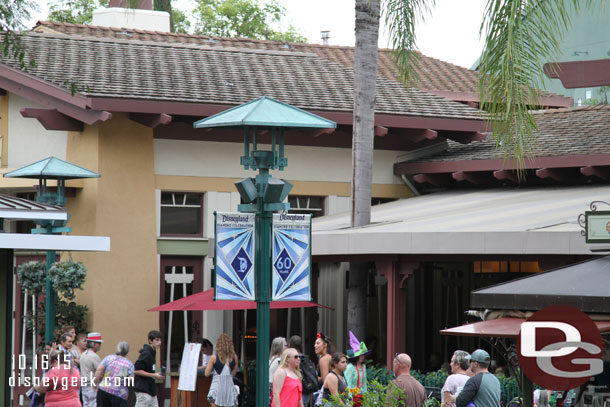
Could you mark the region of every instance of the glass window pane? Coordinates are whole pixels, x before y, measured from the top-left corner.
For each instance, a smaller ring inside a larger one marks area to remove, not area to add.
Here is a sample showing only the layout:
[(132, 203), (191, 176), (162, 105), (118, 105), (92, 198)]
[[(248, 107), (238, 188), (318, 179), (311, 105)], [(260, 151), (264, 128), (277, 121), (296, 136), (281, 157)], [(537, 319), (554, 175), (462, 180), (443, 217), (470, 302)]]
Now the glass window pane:
[(200, 205), (201, 203), (201, 195), (199, 194), (187, 194), (186, 199), (186, 205)]
[(168, 207), (161, 207), (161, 234), (200, 234), (200, 219), (199, 221), (200, 208)]
[(164, 192), (162, 193), (161, 194), (161, 204), (166, 205), (172, 205), (173, 203), (172, 196), (173, 194), (169, 192)]

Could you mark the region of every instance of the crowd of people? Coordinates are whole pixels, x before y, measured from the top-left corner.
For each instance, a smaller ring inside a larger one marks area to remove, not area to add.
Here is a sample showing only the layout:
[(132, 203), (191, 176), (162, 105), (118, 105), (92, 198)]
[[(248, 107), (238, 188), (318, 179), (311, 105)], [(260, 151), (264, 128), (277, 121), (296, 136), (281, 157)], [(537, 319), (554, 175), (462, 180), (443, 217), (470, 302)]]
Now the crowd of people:
[[(150, 331), (135, 363), (127, 358), (130, 348), (128, 342), (120, 341), (116, 347), (116, 352), (101, 359), (99, 355), (103, 342), (100, 332), (76, 335), (74, 327), (68, 326), (63, 329), (56, 343), (49, 343), (46, 350), (49, 358), (48, 368), (40, 385), (34, 388), (39, 398), (43, 395), (46, 407), (126, 407), (130, 386), (135, 391), (136, 407), (158, 407), (156, 381), (164, 380), (164, 372), (158, 373), (155, 368), (156, 353), (162, 343), (162, 333), (155, 330)], [(331, 339), (321, 331), (317, 333), (314, 347), (316, 364), (302, 351), (302, 339), (296, 335), (287, 340), (283, 337), (276, 337), (271, 344), (269, 363), (269, 386), (271, 407), (317, 407), (325, 405), (331, 400), (344, 405), (346, 400), (355, 407), (359, 407), (364, 394), (369, 390), (365, 360), (372, 352), (350, 330), (349, 335), (349, 348), (345, 353), (337, 352)], [(485, 350), (477, 349), (471, 354), (462, 350), (455, 350), (449, 363), (450, 372), (440, 392), (442, 407), (500, 407), (501, 386), (496, 374), (490, 373), (491, 357)], [(218, 337), (215, 346), (207, 339), (201, 339), (202, 364), (197, 370), (212, 379), (207, 398), (212, 407), (234, 407), (238, 405), (239, 387), (235, 385), (234, 378), (240, 364), (231, 337), (223, 333)], [(423, 385), (411, 375), (411, 357), (405, 353), (396, 353), (391, 368), (396, 376), (391, 383), (405, 395), (404, 407), (422, 407), (428, 398)], [(535, 407), (547, 407), (550, 394), (544, 390), (537, 390), (534, 399)]]
[(97, 332), (83, 333), (77, 335), (73, 326), (65, 326), (56, 342), (47, 343), (48, 368), (44, 373), (39, 385), (34, 387), (34, 403), (48, 407), (128, 407), (129, 386), (134, 388), (136, 400), (135, 407), (158, 407), (156, 380), (163, 380), (165, 376), (155, 371), (156, 352), (162, 344), (162, 333), (153, 329), (148, 334), (148, 341), (139, 352), (139, 356), (134, 364), (126, 357), (130, 349), (129, 344), (125, 341), (118, 342), (115, 353), (101, 359), (98, 354), (103, 343), (101, 334)]
[[(349, 399), (349, 404), (359, 407), (363, 396), (368, 390), (367, 372), (365, 358), (371, 354), (364, 342), (360, 342), (350, 330), (349, 335), (349, 348), (345, 353), (337, 352), (330, 338), (321, 331), (317, 335), (314, 348), (317, 358), (316, 377), (317, 391), (310, 393), (304, 391), (306, 381), (305, 377), (311, 367), (304, 367), (309, 359), (300, 349), (301, 340), (298, 336), (292, 337), (288, 342), (282, 337), (275, 338), (272, 342), (270, 353), (269, 368), (272, 407), (315, 407), (327, 404), (330, 400), (343, 404)], [(501, 386), (497, 377), (489, 371), (491, 360), (489, 353), (479, 348), (471, 354), (461, 350), (455, 351), (451, 358), (450, 365), (451, 372), (441, 390), (441, 407), (499, 407), (501, 398)], [(399, 393), (405, 393), (401, 400), (405, 407), (423, 407), (427, 399), (426, 389), (411, 373), (412, 358), (406, 353), (396, 353), (392, 363), (392, 369), (396, 377), (391, 381)]]

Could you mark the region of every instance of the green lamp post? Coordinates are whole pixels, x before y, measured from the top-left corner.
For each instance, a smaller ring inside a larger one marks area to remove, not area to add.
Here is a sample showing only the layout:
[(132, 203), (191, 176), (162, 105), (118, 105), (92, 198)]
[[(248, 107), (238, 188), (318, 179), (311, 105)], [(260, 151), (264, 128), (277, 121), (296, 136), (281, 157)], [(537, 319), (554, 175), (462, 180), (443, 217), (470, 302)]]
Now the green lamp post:
[[(97, 178), (101, 175), (94, 172), (54, 157), (50, 157), (37, 162), (4, 174), (4, 177), (38, 179), (39, 183), (36, 199), (38, 202), (65, 207), (66, 200), (65, 195), (65, 183), (66, 179)], [(56, 251), (47, 251), (46, 258), (46, 282), (45, 325), (45, 344), (54, 340), (55, 322), (55, 305), (56, 295), (48, 275), (48, 271), (56, 258)], [(69, 233), (72, 228), (64, 226), (68, 220), (40, 220), (35, 222), (42, 227), (30, 230), (32, 234), (54, 234)], [(56, 191), (49, 190), (47, 184), (49, 179), (57, 181)]]
[[(267, 97), (262, 97), (193, 123), (195, 128), (244, 128), (244, 153), (240, 162), (244, 169), (259, 170), (255, 178), (246, 178), (236, 183), (236, 187), (244, 203), (238, 206), (240, 212), (255, 213), (255, 262), (254, 266), (257, 309), (256, 374), (256, 407), (269, 407), (268, 368), (270, 331), (271, 243), (272, 212), (289, 210), (290, 204), (283, 202), (292, 188), (291, 184), (286, 181), (272, 177), (268, 171), (277, 169), (281, 171), (287, 166), (287, 160), (284, 156), (284, 130), (306, 130), (336, 128), (336, 123), (300, 109)], [(263, 150), (259, 139), (264, 136), (271, 139)]]

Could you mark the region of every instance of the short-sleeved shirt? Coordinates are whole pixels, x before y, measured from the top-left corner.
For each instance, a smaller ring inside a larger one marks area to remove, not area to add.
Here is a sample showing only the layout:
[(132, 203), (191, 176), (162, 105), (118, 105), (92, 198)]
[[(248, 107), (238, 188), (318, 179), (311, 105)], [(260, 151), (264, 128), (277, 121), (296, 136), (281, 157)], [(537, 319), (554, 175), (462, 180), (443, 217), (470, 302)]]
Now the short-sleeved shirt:
[(97, 353), (90, 349), (88, 349), (81, 355), (80, 362), (80, 366), (81, 376), (86, 379), (87, 386), (90, 386), (92, 380), (95, 376), (95, 372), (101, 361), (101, 360)]
[(104, 374), (102, 379), (98, 384), (99, 389), (113, 395), (117, 396), (126, 400), (128, 397), (128, 389), (126, 379), (134, 375), (134, 367), (133, 363), (124, 357), (116, 355), (109, 355), (102, 360), (101, 365), (104, 366)]
[(45, 395), (45, 405), (52, 407), (57, 406), (66, 407), (81, 406), (78, 391), (80, 387), (80, 374), (77, 368), (65, 366), (55, 366), (46, 373), (45, 377), (48, 378), (49, 388)]
[(405, 401), (405, 407), (422, 407), (426, 399), (426, 394), (424, 386), (418, 381), (409, 374), (402, 374), (391, 382), (404, 391), (407, 397)]
[[(442, 404), (444, 403), (444, 393), (448, 392), (453, 395), (455, 395), (460, 391), (461, 391), (465, 384), (468, 380), (469, 376), (465, 374), (457, 373), (459, 374), (453, 374), (447, 377), (444, 385), (441, 390), (441, 394)], [(455, 402), (450, 404), (455, 407)]]

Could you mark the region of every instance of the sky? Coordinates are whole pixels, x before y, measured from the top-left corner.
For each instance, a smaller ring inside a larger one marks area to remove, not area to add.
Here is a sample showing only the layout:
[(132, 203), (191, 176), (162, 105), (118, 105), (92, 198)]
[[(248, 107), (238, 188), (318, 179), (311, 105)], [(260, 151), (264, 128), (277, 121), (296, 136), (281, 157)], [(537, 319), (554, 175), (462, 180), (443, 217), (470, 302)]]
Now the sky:
[[(483, 44), (479, 37), (479, 30), (486, 0), (436, 0), (436, 4), (424, 21), (416, 25), (416, 41), (418, 49), (425, 55), (468, 68), (475, 62), (481, 52)], [(354, 46), (354, 0), (277, 0), (286, 10), (286, 25), (291, 24), (312, 43), (322, 43), (320, 31), (330, 30), (329, 44)], [(35, 22), (46, 18), (48, 11), (47, 0), (39, 0), (40, 11), (34, 14), (27, 26), (32, 27)], [(194, 0), (179, 0), (171, 2), (173, 6), (188, 12), (193, 8)], [(389, 47), (388, 36), (383, 26), (381, 27), (379, 47)]]

